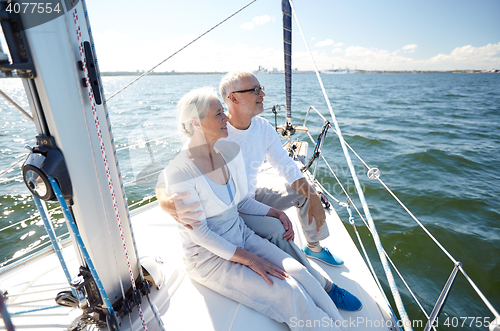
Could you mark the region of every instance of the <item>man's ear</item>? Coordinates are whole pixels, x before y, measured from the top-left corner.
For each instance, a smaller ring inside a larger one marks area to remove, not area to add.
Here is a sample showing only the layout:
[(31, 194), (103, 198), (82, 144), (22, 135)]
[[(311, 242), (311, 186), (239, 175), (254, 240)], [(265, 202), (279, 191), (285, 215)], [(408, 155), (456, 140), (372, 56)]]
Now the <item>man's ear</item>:
[(230, 93), (228, 97), (230, 101), (231, 102), (235, 104), (238, 104), (239, 102), (235, 94), (236, 93)]

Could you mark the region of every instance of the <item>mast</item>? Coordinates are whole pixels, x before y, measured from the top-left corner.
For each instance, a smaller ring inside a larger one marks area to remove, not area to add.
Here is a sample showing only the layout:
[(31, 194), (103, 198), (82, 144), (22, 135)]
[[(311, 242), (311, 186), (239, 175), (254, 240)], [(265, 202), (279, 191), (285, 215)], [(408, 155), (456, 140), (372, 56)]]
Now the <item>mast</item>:
[[(66, 174), (55, 178), (59, 185), (69, 210), (68, 217), (75, 219), (77, 232), (70, 230), (81, 268), (89, 267), (86, 257), (87, 252), (104, 291), (100, 293), (104, 311), (113, 312), (112, 306), (122, 299), (127, 300), (125, 293), (134, 286), (139, 273), (128, 209), (123, 188), (120, 171), (115, 156), (116, 152), (102, 87), (84, 1), (46, 3), (52, 14), (24, 15), (8, 8), (9, 3), (2, 2), (0, 19), (10, 52), (11, 62), (0, 61), (0, 70), (5, 71), (16, 71), (22, 79), (34, 120), (37, 133), (37, 145), (32, 151), (35, 158), (45, 160), (40, 167), (47, 164), (52, 150), (62, 157), (67, 169)], [(28, 185), (36, 197), (37, 178)], [(86, 252), (75, 242), (75, 237), (81, 237)], [(69, 270), (75, 277), (79, 270)], [(48, 201), (56, 201), (49, 193)], [(140, 302), (140, 298), (134, 298), (137, 306)], [(50, 172), (57, 174), (59, 170)]]
[(286, 124), (287, 130), (291, 125), (291, 115), (292, 83), (292, 57), (291, 59), (292, 51), (292, 12), (290, 4), (288, 0), (282, 0), (283, 32), (284, 58), (285, 87), (286, 97)]

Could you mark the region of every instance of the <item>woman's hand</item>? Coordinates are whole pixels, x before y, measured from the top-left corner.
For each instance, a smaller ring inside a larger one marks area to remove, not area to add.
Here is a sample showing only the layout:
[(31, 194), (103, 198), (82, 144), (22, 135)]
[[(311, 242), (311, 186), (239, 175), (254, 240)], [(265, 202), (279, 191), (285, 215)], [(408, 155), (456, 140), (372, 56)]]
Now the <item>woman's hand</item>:
[(285, 232), (282, 238), (288, 242), (295, 240), (294, 239), (294, 233), (292, 224), (287, 215), (282, 211), (278, 210), (272, 207), (266, 216), (278, 218), (282, 224), (285, 230)]
[(261, 258), (256, 255), (238, 247), (236, 251), (230, 261), (236, 262), (242, 264), (246, 266), (263, 277), (269, 285), (274, 285), (271, 279), (268, 275), (274, 276), (282, 280), (289, 275), (283, 270), (277, 266)]
[(262, 276), (266, 281), (269, 285), (273, 285), (273, 282), (267, 274), (274, 276), (282, 280), (289, 276), (285, 271), (271, 263), (255, 255), (254, 256), (255, 258), (251, 260), (247, 266), (255, 272)]
[(289, 276), (285, 271), (271, 263), (246, 250), (242, 248), (237, 247), (233, 256), (228, 260), (235, 262), (245, 265), (263, 277), (269, 285), (273, 285), (273, 281), (269, 278), (268, 274), (272, 276), (277, 277), (280, 279), (284, 279)]

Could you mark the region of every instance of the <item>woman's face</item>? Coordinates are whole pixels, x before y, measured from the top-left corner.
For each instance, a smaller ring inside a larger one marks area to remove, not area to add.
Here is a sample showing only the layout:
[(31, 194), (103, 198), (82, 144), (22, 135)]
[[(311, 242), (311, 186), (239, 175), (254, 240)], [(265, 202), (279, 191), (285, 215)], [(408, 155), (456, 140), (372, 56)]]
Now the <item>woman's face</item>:
[(227, 123), (229, 119), (224, 112), (224, 109), (221, 103), (218, 99), (212, 99), (209, 103), (209, 108), (207, 112), (205, 117), (200, 121), (203, 132), (205, 136), (205, 139), (209, 142), (215, 141), (221, 138), (224, 138), (228, 136)]

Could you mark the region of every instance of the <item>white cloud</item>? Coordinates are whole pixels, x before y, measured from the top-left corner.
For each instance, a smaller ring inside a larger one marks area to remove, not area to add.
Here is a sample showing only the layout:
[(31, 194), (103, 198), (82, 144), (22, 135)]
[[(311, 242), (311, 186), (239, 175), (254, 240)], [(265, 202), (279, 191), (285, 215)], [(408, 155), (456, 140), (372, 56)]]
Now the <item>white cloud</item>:
[(500, 66), (500, 58), (497, 56), (500, 55), (500, 42), (496, 44), (491, 44), (481, 47), (474, 47), (470, 45), (455, 48), (450, 54), (439, 54), (426, 61), (431, 64), (465, 64), (470, 66), (470, 68), (491, 66), (499, 68)]
[(313, 41), (317, 38), (315, 37), (313, 37), (312, 36), (311, 41)]
[(315, 46), (318, 47), (332, 46), (334, 45), (334, 41), (331, 39), (327, 39), (316, 43)]
[(404, 51), (409, 51), (407, 52), (412, 53), (419, 47), (415, 44), (408, 44), (410, 45), (406, 45), (401, 49)]
[(344, 46), (345, 45), (341, 42), (337, 43), (336, 42), (335, 46), (338, 47)]
[[(330, 69), (334, 63), (336, 68), (356, 68), (363, 70), (432, 70), (500, 69), (500, 43), (493, 44), (477, 47), (470, 45), (458, 47), (447, 53), (434, 54), (424, 58), (409, 52), (413, 49), (423, 49), (411, 45), (407, 45), (396, 50), (389, 50), (359, 46), (337, 47), (339, 43), (335, 43), (331, 49), (325, 48), (319, 48), (317, 52), (313, 52), (316, 63), (319, 69)], [(159, 67), (156, 71), (227, 71), (235, 69), (246, 70), (256, 70), (259, 65), (269, 69), (275, 67), (281, 70), (283, 66), (282, 50), (280, 46), (265, 48), (239, 43), (222, 43), (209, 38), (202, 38)], [(164, 40), (159, 44), (156, 39), (141, 38), (114, 30), (110, 30), (94, 34), (100, 67), (101, 71), (123, 71), (147, 70), (194, 39), (195, 35), (182, 35)], [(294, 52), (293, 67), (302, 70), (313, 70), (309, 55), (305, 52)], [(136, 38), (137, 42), (131, 50), (127, 41)], [(116, 54), (127, 54), (127, 57), (116, 57)], [(149, 49), (155, 49), (155, 52), (145, 52)]]
[(274, 22), (276, 17), (272, 16), (272, 17), (268, 15), (260, 15), (262, 16), (257, 16), (252, 19), (252, 21), (244, 23), (245, 24), (240, 25), (240, 28), (248, 30), (252, 30), (257, 25), (264, 25), (270, 22)]
[(273, 18), (268, 15), (261, 15), (263, 16), (258, 16), (253, 18), (252, 21), (254, 23), (257, 25), (263, 25), (271, 21), (272, 19)]
[(250, 22), (247, 22), (245, 23), (241, 25), (240, 24), (240, 28), (248, 30), (252, 30), (254, 27), (254, 23)]

